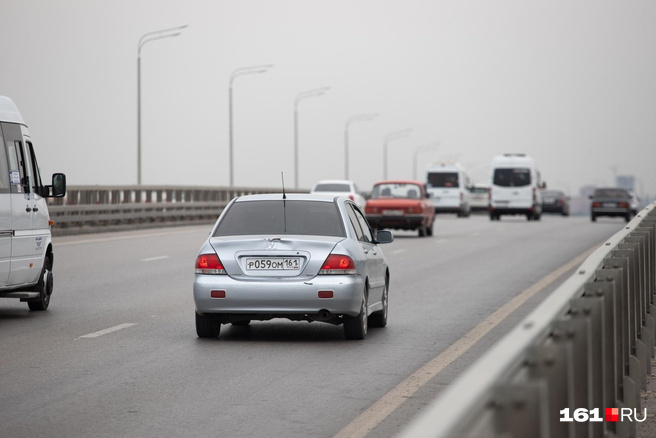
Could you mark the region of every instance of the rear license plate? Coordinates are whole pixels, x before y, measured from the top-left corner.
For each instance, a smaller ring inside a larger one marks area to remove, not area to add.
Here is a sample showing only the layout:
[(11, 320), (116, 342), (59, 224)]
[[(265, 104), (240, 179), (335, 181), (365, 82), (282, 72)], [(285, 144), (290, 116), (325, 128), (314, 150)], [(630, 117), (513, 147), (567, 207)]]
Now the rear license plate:
[(402, 210), (383, 210), (382, 213), (387, 216), (400, 216), (404, 214), (404, 211)]
[(617, 204), (612, 202), (605, 202), (604, 204), (603, 202), (603, 207), (617, 207)]
[(251, 270), (300, 270), (300, 258), (282, 258), (278, 257), (276, 258), (246, 258), (246, 269)]

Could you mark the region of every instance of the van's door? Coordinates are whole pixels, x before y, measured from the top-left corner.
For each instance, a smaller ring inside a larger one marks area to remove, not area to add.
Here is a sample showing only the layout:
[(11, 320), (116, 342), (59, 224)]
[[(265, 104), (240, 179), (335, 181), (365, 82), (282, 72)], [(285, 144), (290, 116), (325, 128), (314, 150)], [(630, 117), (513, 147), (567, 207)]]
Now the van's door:
[(33, 146), (28, 135), (24, 132), (24, 136), (26, 139), (26, 151), (29, 163), (32, 206), (32, 224), (34, 236), (33, 253), (35, 260), (35, 266), (41, 268), (44, 259), (47, 246), (50, 244), (51, 235), (50, 226), (50, 218), (47, 205), (47, 199), (43, 197), (43, 186), (37, 161)]
[(533, 193), (531, 181), (531, 168), (515, 167), (517, 168), (495, 168), (493, 175), (492, 198), (493, 205), (498, 208), (525, 209), (530, 209), (533, 205)]
[(9, 175), (8, 168), (6, 150), (4, 146), (4, 138), (2, 134), (2, 129), (0, 129), (0, 287), (5, 287), (8, 281), (11, 261), (12, 235), (12, 211), (10, 195)]
[(12, 228), (11, 263), (8, 285), (11, 286), (36, 282), (41, 268), (40, 264), (35, 261), (34, 253), (35, 237), (33, 231), (33, 200), (29, 182), (28, 159), (25, 152), (22, 134), (20, 125), (3, 123), (2, 126), (8, 163), (10, 188)]

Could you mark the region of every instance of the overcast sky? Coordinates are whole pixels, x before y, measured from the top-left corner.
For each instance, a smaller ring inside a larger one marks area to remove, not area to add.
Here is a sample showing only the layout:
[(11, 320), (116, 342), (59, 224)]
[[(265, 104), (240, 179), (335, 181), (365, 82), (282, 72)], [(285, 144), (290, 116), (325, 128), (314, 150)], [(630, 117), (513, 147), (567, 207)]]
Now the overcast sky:
[(137, 41), (147, 32), (188, 24), (180, 36), (149, 42), (142, 49), (142, 184), (225, 186), (229, 181), (228, 81), (233, 70), (250, 65), (275, 64), (267, 73), (238, 77), (234, 84), (234, 184), (240, 186), (278, 187), (282, 171), (289, 187), (294, 183), (294, 98), (302, 91), (330, 85), (328, 93), (299, 102), (299, 186), (307, 189), (318, 179), (343, 179), (345, 120), (356, 114), (379, 113), (375, 120), (350, 125), (350, 176), (364, 191), (383, 176), (383, 145), (386, 134), (411, 127), (411, 136), (389, 142), (389, 178), (413, 178), (413, 157), (418, 146), (438, 142), (437, 149), (418, 153), (420, 179), (427, 162), (456, 159), (468, 168), (474, 182), (487, 182), (492, 156), (510, 151), (533, 155), (548, 185), (575, 193), (585, 184), (612, 185), (614, 174), (635, 174), (639, 193), (656, 194), (656, 2), (652, 0), (395, 0), (234, 0), (230, 1), (194, 0), (143, 1), (139, 0), (3, 0), (0, 27), (3, 54), (0, 71), (0, 93), (16, 101), (33, 137), (43, 173), (66, 172), (69, 184), (136, 184), (137, 173)]

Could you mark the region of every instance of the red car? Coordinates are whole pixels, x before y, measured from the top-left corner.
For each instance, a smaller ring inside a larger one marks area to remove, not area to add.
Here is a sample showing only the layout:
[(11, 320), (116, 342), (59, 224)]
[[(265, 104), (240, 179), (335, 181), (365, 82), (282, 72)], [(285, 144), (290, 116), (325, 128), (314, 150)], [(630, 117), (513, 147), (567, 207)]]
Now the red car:
[(420, 237), (432, 236), (435, 213), (432, 203), (428, 200), (424, 184), (418, 181), (384, 181), (376, 183), (373, 188), (370, 199), (367, 200), (365, 208), (365, 216), (370, 225), (375, 229), (386, 228), (408, 230), (417, 230)]

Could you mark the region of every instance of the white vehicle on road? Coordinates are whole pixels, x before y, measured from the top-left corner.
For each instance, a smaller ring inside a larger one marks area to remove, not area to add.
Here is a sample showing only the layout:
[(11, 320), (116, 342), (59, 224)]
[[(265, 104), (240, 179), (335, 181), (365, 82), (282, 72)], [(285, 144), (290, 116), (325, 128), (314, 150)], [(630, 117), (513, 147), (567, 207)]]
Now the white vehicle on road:
[(324, 180), (316, 183), (311, 190), (310, 194), (319, 194), (339, 196), (347, 196), (353, 201), (354, 201), (357, 207), (364, 211), (366, 201), (353, 181), (345, 180)]
[(46, 197), (61, 197), (65, 195), (66, 183), (65, 174), (57, 173), (52, 176), (52, 185), (42, 185), (33, 144), (25, 123), (14, 102), (8, 97), (0, 96), (0, 136), (2, 140), (0, 148), (0, 297), (16, 298), (28, 303), (30, 310), (44, 310), (48, 308), (53, 288), (53, 251), (51, 239), (51, 224)]
[(501, 215), (526, 215), (527, 220), (540, 220), (542, 209), (542, 194), (540, 189), (546, 188), (546, 184), (542, 182), (540, 174), (536, 167), (533, 159), (523, 154), (504, 154), (493, 158), (492, 165), (492, 176), (490, 196), (490, 220), (499, 220)]
[(469, 191), (470, 181), (465, 169), (459, 163), (440, 162), (431, 164), (427, 167), (426, 176), (427, 191), (434, 206), (436, 213), (455, 213), (460, 217), (468, 217), (471, 211)]

